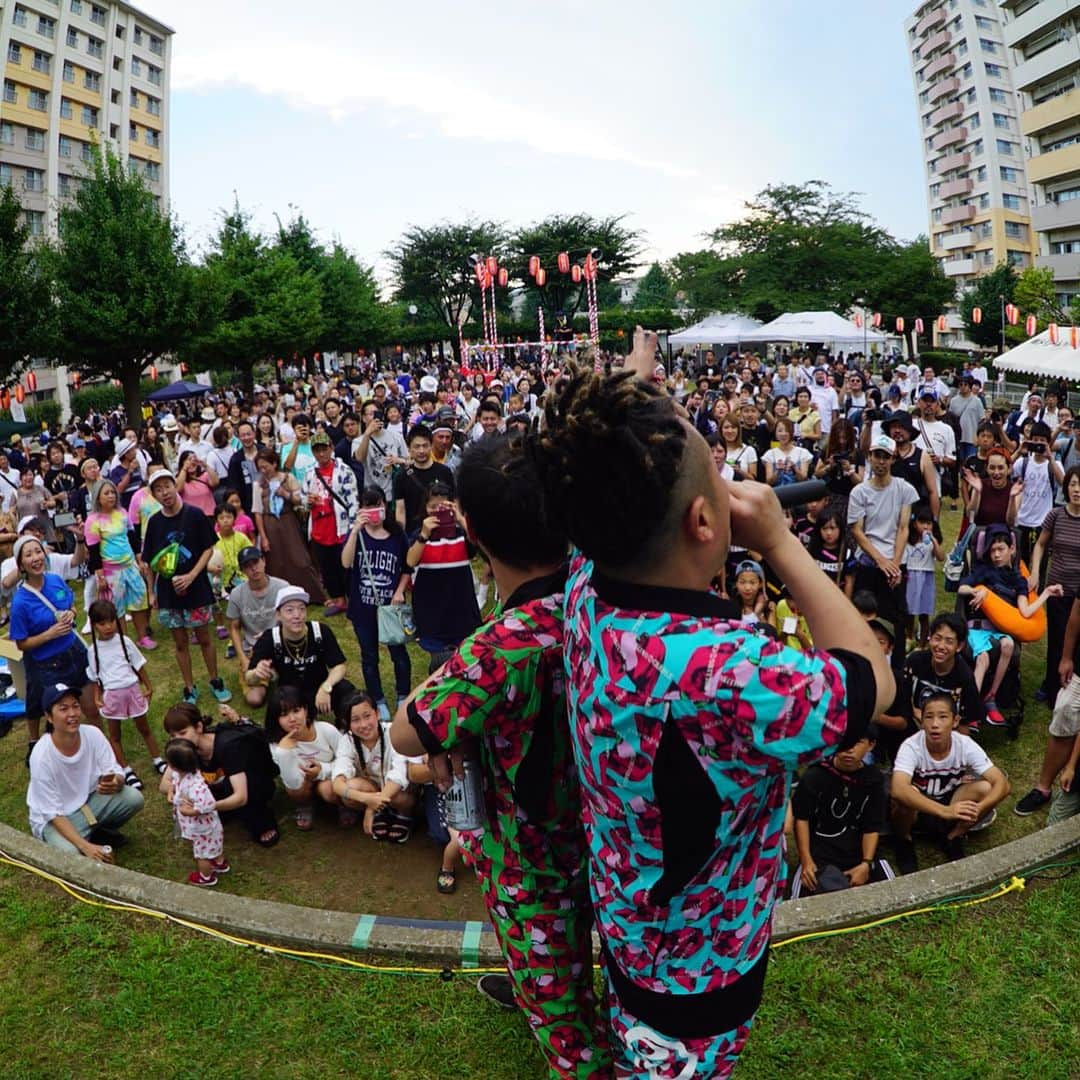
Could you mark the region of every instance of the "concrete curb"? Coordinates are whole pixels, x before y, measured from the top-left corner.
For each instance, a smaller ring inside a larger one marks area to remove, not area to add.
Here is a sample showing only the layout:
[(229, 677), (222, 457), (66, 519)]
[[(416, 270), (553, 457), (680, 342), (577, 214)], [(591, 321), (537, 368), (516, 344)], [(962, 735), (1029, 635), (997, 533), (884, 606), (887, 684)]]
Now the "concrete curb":
[[(0, 849), (2, 853), (112, 899), (160, 911), (246, 939), (302, 950), (357, 955), (374, 962), (394, 960), (429, 967), (501, 967), (501, 958), (491, 927), (487, 922), (446, 922), (331, 911), (241, 897), (224, 892), (203, 890), (59, 852), (28, 835), (0, 823)], [(1080, 847), (1080, 819), (1079, 815), (1059, 825), (961, 860), (890, 881), (832, 894), (778, 904), (772, 940), (781, 941), (800, 935), (857, 925), (960, 896), (983, 892), (1013, 876), (1065, 857)]]

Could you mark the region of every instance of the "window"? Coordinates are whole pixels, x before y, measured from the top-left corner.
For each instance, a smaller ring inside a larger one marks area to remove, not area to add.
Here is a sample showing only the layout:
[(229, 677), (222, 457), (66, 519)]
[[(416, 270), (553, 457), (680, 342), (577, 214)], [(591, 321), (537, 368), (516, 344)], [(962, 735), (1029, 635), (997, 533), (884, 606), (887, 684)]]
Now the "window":
[(115, 29), (115, 35), (117, 38), (122, 40), (124, 37), (124, 27), (121, 25), (117, 25)]
[(75, 66), (69, 61), (65, 61), (63, 67), (63, 80), (73, 85), (75, 81)]
[(1055, 255), (1070, 254), (1080, 254), (1080, 241), (1075, 240), (1073, 241), (1062, 241), (1052, 242), (1050, 246), (1051, 254)]
[(69, 159), (72, 155), (72, 141), (70, 137), (63, 135), (59, 135), (58, 152), (60, 157)]
[(145, 171), (146, 178), (150, 181), (155, 183), (160, 181), (160, 165), (154, 162), (150, 162), (146, 162)]
[(119, 125), (114, 123), (110, 125), (110, 129), (109, 136), (111, 140), (115, 141), (119, 139)]
[(131, 71), (133, 75), (141, 75), (142, 71), (142, 65), (140, 59), (137, 57), (132, 57), (131, 62)]
[(139, 131), (138, 126), (134, 123), (129, 124), (129, 142), (136, 143), (139, 141)]
[(121, 101), (121, 95), (119, 90), (113, 89), (110, 95), (111, 104), (116, 105), (120, 105)]
[(991, 222), (983, 222), (980, 226), (980, 234), (981, 238), (991, 238), (993, 231), (993, 227)]
[(1004, 208), (1018, 211), (1022, 209), (1022, 201), (1019, 196), (1011, 194), (1003, 194), (1002, 201)]
[(27, 13), (25, 9), (17, 6), (16, 7), (13, 14), (13, 23), (18, 26), (23, 27), (27, 27)]
[(993, 78), (1004, 78), (1004, 68), (999, 65), (991, 63), (985, 63), (984, 67), (987, 76)]
[(158, 86), (162, 85), (162, 69), (149, 65), (148, 66), (148, 79), (151, 84)]
[(46, 74), (50, 73), (51, 69), (51, 58), (48, 54), (39, 51), (35, 51), (33, 62), (32, 64), (33, 70)]
[(957, 56), (962, 57), (968, 54), (968, 46), (965, 39), (961, 39), (955, 49)]
[(147, 128), (145, 131), (145, 141), (148, 146), (156, 148), (160, 148), (160, 133), (152, 129)]
[(149, 48), (152, 53), (159, 56), (163, 56), (164, 47), (164, 43), (162, 39), (154, 35), (150, 35), (149, 42)]
[(91, 163), (93, 160), (93, 147), (91, 143), (83, 142), (80, 145), (80, 156), (82, 161), (86, 163)]
[(929, 186), (930, 193), (933, 198), (938, 198), (939, 192), (941, 185), (939, 181)]
[(140, 95), (138, 89), (132, 88), (130, 92), (130, 104), (132, 108), (140, 108)]
[(1029, 258), (1028, 253), (1009, 249), (1007, 252), (1007, 261), (1010, 266), (1022, 268), (1029, 265)]
[(935, 223), (940, 223), (942, 218), (942, 208), (937, 208), (932, 211), (932, 218)]
[(1002, 181), (1012, 183), (1020, 183), (1020, 174), (1019, 170), (1013, 167), (1004, 166), (1000, 166), (1000, 176)]
[(994, 126), (1001, 129), (1010, 129), (1010, 123), (1009, 119), (1006, 115), (995, 113), (993, 115)]
[(123, 59), (119, 56), (113, 56), (113, 70), (118, 72), (122, 71), (123, 67)]
[(43, 236), (45, 231), (45, 215), (43, 211), (31, 210), (25, 211), (25, 219), (27, 227), (31, 236)]
[(21, 48), (20, 44), (14, 41), (10, 41), (8, 49), (8, 61), (17, 65), (21, 65)]
[(83, 7), (82, 0), (71, 0), (70, 5), (70, 11), (74, 14), (82, 14)]
[(1008, 96), (1005, 91), (995, 87), (991, 87), (989, 90), (989, 96), (992, 103), (1006, 103), (1008, 100)]
[(148, 95), (146, 101), (146, 111), (153, 116), (161, 116), (161, 100), (157, 98)]
[(36, 89), (30, 89), (28, 96), (28, 107), (36, 111), (42, 111), (44, 112), (48, 110), (48, 94), (44, 91)]
[(41, 35), (51, 39), (54, 37), (56, 21), (41, 14), (38, 19), (37, 31)]
[(982, 16), (976, 16), (975, 19), (976, 25), (979, 29), (986, 30), (993, 29), (995, 24), (992, 20)]
[(70, 26), (67, 31), (67, 35), (66, 39), (68, 47), (77, 48), (78, 46), (78, 31)]
[(87, 70), (84, 74), (84, 85), (86, 89), (100, 93), (101, 83), (101, 74)]
[(71, 177), (65, 174), (59, 174), (58, 179), (58, 193), (60, 197), (69, 197), (72, 193)]
[(997, 43), (989, 39), (980, 39), (980, 47), (982, 51), (991, 54), (996, 54), (998, 51), (998, 47)]
[(44, 191), (44, 177), (45, 175), (43, 170), (27, 168), (24, 174), (24, 190), (28, 192), (39, 193)]
[(98, 121), (98, 115), (99, 111), (97, 108), (83, 104), (81, 110), (81, 121), (83, 125), (90, 127), (96, 126)]
[(989, 210), (990, 202), (989, 194), (985, 193), (979, 196), (978, 203), (979, 210)]
[(3, 90), (3, 99), (5, 103), (13, 104), (17, 104), (18, 100), (17, 85), (9, 80), (5, 80)]
[(1019, 223), (1010, 221), (1005, 221), (1005, 233), (1008, 237), (1021, 239), (1026, 238), (1027, 231), (1025, 226)]
[(0, 145), (5, 145), (10, 146), (14, 145), (14, 128), (12, 124), (8, 122), (0, 122)]
[(996, 141), (996, 146), (998, 153), (1008, 156), (1013, 156), (1016, 144), (1015, 144), (1006, 140), (998, 139)]
[(13, 182), (13, 176), (11, 166), (5, 163), (0, 163), (0, 186), (11, 186)]
[(983, 139), (979, 138), (969, 145), (970, 152), (974, 155), (981, 155), (984, 151)]
[(973, 74), (973, 69), (972, 64), (969, 62), (964, 64), (959, 73), (962, 79), (969, 79)]
[(977, 99), (977, 93), (975, 88), (970, 88), (965, 95), (965, 100), (967, 104), (974, 104)]
[(977, 182), (985, 182), (987, 178), (987, 167), (984, 165), (978, 168), (972, 175), (974, 180)]
[(27, 150), (45, 151), (45, 132), (39, 129), (27, 128), (25, 136), (25, 145)]
[(103, 57), (103, 48), (104, 44), (101, 40), (94, 37), (88, 36), (86, 50), (88, 55), (99, 59)]
[(971, 130), (978, 130), (981, 126), (981, 119), (978, 113), (976, 113), (965, 119), (964, 124)]
[(106, 10), (96, 4), (92, 6), (90, 18), (93, 23), (102, 26), (106, 25)]
[(63, 97), (61, 101), (60, 114), (61, 118), (70, 120), (73, 116), (73, 110), (71, 101)]
[(134, 33), (133, 39), (136, 45), (142, 45), (144, 41), (144, 33), (142, 29), (136, 26)]
[(1074, 200), (1080, 198), (1080, 187), (1075, 187), (1048, 194), (1047, 198), (1047, 202), (1058, 203)]

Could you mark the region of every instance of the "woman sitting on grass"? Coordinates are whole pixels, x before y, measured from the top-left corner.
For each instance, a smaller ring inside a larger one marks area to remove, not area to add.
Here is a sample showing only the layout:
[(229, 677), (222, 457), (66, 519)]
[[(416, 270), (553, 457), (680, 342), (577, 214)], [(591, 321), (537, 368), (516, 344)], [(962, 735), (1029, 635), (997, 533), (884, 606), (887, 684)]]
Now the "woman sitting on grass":
[(271, 741), (271, 754), (279, 769), (286, 794), (297, 806), (293, 819), (301, 831), (309, 831), (313, 824), (316, 798), (338, 807), (340, 824), (352, 824), (332, 782), (332, 770), (341, 737), (337, 729), (329, 722), (313, 720), (303, 689), (293, 686), (282, 686), (278, 692), (276, 709), (268, 710), (267, 733)]

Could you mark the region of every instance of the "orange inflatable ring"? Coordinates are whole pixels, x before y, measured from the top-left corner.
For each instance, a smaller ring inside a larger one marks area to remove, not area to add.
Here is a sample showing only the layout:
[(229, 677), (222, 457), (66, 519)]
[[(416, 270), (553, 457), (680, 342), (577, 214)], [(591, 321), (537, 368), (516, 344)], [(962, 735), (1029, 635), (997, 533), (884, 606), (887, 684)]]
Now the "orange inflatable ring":
[[(978, 614), (986, 618), (998, 631), (1008, 634), (1024, 644), (1041, 640), (1047, 632), (1047, 618), (1044, 604), (1029, 618), (1025, 618), (1017, 607), (1012, 606), (988, 589), (980, 586), (976, 590), (984, 595)], [(1028, 594), (1029, 602), (1034, 603), (1038, 597), (1038, 593), (1033, 591)], [(1028, 570), (1021, 561), (1020, 574), (1027, 579)]]

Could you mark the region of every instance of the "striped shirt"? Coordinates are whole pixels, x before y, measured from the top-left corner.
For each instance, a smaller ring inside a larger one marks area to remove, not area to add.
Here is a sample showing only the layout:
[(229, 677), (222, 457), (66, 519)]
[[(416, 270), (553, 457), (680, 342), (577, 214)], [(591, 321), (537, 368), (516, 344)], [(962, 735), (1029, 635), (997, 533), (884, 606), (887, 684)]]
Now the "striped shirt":
[(1062, 505), (1051, 510), (1042, 523), (1042, 531), (1049, 534), (1047, 549), (1050, 561), (1046, 584), (1061, 584), (1067, 596), (1080, 596), (1080, 515), (1073, 515)]

